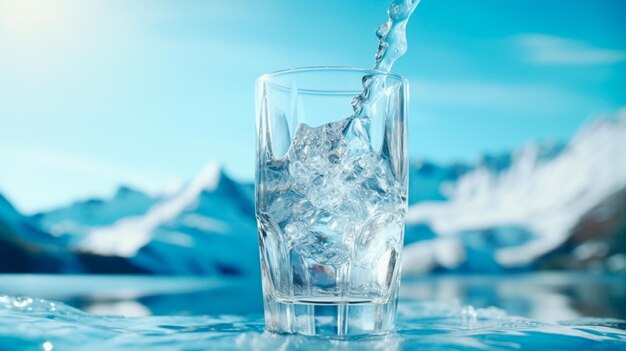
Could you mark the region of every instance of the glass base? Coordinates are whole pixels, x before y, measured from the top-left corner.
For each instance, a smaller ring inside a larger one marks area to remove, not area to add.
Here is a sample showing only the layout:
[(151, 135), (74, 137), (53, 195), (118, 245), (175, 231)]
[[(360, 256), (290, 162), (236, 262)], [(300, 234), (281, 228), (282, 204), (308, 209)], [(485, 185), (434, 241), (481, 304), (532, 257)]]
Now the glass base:
[(284, 303), (276, 301), (270, 297), (265, 297), (265, 327), (269, 332), (343, 338), (348, 338), (353, 336), (372, 335), (381, 335), (391, 332), (395, 327), (395, 321), (397, 305), (397, 298), (392, 298), (385, 304), (367, 303), (349, 304), (315, 303)]

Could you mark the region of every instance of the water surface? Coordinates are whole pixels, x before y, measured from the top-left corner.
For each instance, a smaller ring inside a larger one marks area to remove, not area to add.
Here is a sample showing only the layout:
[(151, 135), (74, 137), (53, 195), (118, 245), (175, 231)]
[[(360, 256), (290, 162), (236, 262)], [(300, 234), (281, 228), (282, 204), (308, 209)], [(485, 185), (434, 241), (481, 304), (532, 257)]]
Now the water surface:
[[(42, 276), (24, 275), (0, 276), (0, 294), (12, 293), (0, 296), (0, 350), (78, 350), (89, 349), (112, 350), (201, 350), (206, 349), (229, 350), (397, 350), (508, 350), (531, 349), (626, 350), (626, 323), (623, 319), (625, 307), (626, 280), (624, 276), (543, 273), (505, 276), (437, 276), (403, 280), (397, 332), (383, 337), (354, 338), (348, 341), (272, 334), (263, 331), (263, 322), (256, 284), (198, 278), (87, 276)], [(18, 297), (13, 295), (53, 297), (90, 311), (86, 312), (62, 303), (38, 298)], [(112, 316), (104, 314), (139, 315), (143, 317)]]

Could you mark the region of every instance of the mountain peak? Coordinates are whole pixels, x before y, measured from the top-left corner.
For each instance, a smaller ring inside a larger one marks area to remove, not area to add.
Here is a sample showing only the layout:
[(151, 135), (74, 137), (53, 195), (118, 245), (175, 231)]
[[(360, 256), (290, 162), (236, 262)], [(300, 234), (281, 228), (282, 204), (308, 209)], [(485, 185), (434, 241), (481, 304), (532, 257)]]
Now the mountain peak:
[(591, 142), (596, 143), (608, 142), (611, 140), (619, 144), (622, 140), (626, 140), (626, 108), (623, 108), (614, 115), (594, 119), (584, 125), (575, 135), (570, 143), (572, 145)]
[(84, 241), (80, 245), (82, 250), (107, 255), (113, 255), (131, 257), (144, 245), (150, 241), (152, 233), (158, 226), (174, 219), (188, 207), (195, 202), (203, 191), (212, 192), (216, 190), (223, 175), (220, 165), (215, 161), (206, 166), (194, 180), (177, 194), (153, 206), (144, 215), (126, 218), (117, 222), (110, 226), (93, 229)]
[(146, 194), (137, 189), (131, 187), (127, 185), (122, 185), (117, 188), (117, 189), (114, 195), (114, 198), (118, 198), (131, 196), (132, 195), (144, 195)]
[(192, 182), (190, 185), (190, 187), (198, 191), (204, 190), (210, 192), (215, 190), (219, 184), (223, 174), (222, 168), (218, 163), (214, 161), (205, 166), (200, 173)]
[(508, 267), (527, 264), (559, 246), (566, 240), (581, 216), (610, 195), (626, 187), (626, 109), (614, 117), (594, 120), (582, 127), (565, 147), (558, 144), (529, 144), (515, 152), (510, 167), (504, 167), (500, 173), (485, 167), (479, 167), (465, 174), (446, 188), (447, 201), (418, 203), (410, 208), (407, 217), (408, 225), (426, 223), (442, 237), (453, 238), (466, 231), (513, 226), (532, 231), (535, 235), (534, 239), (517, 246), (498, 249), (494, 256), (497, 262)]

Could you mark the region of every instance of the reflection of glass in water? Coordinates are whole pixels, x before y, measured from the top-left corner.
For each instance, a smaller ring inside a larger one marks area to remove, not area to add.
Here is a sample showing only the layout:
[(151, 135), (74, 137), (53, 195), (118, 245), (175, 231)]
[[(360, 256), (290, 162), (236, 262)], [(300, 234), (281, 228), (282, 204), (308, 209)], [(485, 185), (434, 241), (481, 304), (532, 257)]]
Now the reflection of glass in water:
[[(78, 310), (61, 303), (24, 297), (20, 299), (0, 294), (0, 325), (3, 331), (0, 335), (0, 345), (10, 350), (42, 349), (42, 344), (49, 343), (56, 350), (92, 349), (123, 350), (143, 348), (153, 350), (202, 349), (283, 350), (287, 349), (310, 350), (413, 350), (426, 349), (463, 350), (467, 349), (502, 350), (536, 349), (536, 345), (551, 345), (550, 349), (611, 350), (622, 350), (626, 340), (626, 324), (621, 320), (599, 318), (570, 320), (564, 323), (549, 323), (516, 317), (496, 308), (476, 308), (458, 303), (426, 301), (400, 303), (398, 332), (381, 337), (372, 337), (344, 340), (264, 333), (260, 321), (254, 317), (233, 316), (163, 316), (132, 318), (116, 316), (100, 316)], [(597, 281), (598, 277), (571, 275), (564, 287)], [(463, 282), (462, 286), (469, 288), (476, 283), (471, 277), (453, 277)], [(614, 275), (605, 277), (604, 283), (613, 282), (623, 286), (623, 279)], [(45, 280), (52, 286), (60, 282), (54, 277), (36, 277)], [(550, 281), (558, 281), (567, 276), (555, 274), (545, 277)], [(436, 278), (424, 281), (424, 288), (437, 282)], [(485, 284), (486, 297), (494, 284)], [(92, 283), (91, 277), (77, 277), (82, 283), (86, 279)], [(529, 285), (527, 280), (519, 279), (519, 283)], [(171, 278), (172, 283), (177, 284), (177, 279)]]

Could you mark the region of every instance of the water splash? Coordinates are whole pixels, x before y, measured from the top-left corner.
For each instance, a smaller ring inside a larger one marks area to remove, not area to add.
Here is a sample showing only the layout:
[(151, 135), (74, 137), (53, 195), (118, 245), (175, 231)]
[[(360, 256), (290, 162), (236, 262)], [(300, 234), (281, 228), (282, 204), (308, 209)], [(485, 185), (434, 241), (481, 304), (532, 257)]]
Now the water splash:
[(398, 332), (384, 336), (355, 338), (348, 341), (290, 335), (276, 335), (263, 331), (263, 320), (261, 316), (203, 316), (185, 317), (179, 316), (130, 318), (115, 316), (100, 316), (86, 313), (63, 304), (45, 300), (25, 297), (0, 296), (0, 350), (78, 350), (91, 349), (114, 350), (183, 350), (206, 349), (233, 350), (317, 350), (321, 349), (340, 350), (408, 350), (417, 349), (476, 350), (563, 349), (576, 349), (613, 350), (626, 348), (626, 322), (622, 320), (589, 318), (561, 323), (545, 323), (507, 315), (504, 311), (494, 308), (480, 309), (453, 303), (431, 302), (402, 302), (399, 307)]
[[(384, 72), (390, 72), (395, 62), (406, 53), (407, 49), (406, 30), (406, 26), (410, 17), (421, 0), (393, 0), (388, 9), (388, 21), (378, 27), (376, 34), (379, 40), (378, 49), (375, 56), (375, 60), (374, 69)], [(355, 113), (354, 115), (362, 118), (370, 117), (374, 114), (370, 110), (372, 104), (382, 93), (385, 80), (378, 76), (367, 75), (362, 78), (363, 89), (362, 93), (354, 98), (352, 102)]]
[(421, 0), (393, 0), (388, 9), (388, 21), (380, 26), (376, 31), (376, 35), (379, 39), (379, 46), (375, 58), (374, 70), (375, 69), (387, 72), (391, 71), (392, 67), (396, 60), (405, 54), (407, 50), (406, 31), (406, 26), (411, 15)]

